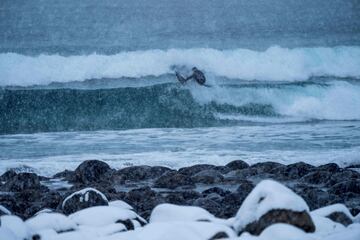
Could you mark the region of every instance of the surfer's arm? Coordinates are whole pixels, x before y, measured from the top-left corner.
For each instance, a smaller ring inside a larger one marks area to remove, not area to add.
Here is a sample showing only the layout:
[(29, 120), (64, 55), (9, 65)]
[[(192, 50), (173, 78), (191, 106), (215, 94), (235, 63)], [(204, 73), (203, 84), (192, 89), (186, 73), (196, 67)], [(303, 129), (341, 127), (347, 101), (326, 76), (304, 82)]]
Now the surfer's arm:
[(186, 78), (185, 77), (185, 81), (192, 79), (194, 76), (195, 75), (192, 75)]

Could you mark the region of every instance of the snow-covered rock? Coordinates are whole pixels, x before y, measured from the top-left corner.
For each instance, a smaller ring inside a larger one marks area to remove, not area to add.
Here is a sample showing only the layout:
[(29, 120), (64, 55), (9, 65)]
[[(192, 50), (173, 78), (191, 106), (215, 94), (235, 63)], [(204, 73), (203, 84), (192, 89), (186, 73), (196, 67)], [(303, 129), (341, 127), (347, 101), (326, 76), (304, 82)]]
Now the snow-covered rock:
[(159, 222), (164, 222), (183, 221), (187, 222), (200, 221), (211, 221), (215, 219), (213, 215), (206, 210), (202, 208), (193, 206), (180, 206), (172, 204), (169, 204), (161, 204), (155, 207), (152, 212), (150, 218), (150, 223)]
[(317, 209), (311, 212), (312, 215), (316, 215), (329, 218), (330, 219), (334, 221), (342, 224), (345, 226), (347, 226), (353, 223), (354, 219), (354, 218), (347, 207), (343, 204), (335, 204)]
[(224, 225), (220, 224), (205, 222), (172, 222), (168, 223), (164, 222), (158, 222), (154, 223), (151, 223), (142, 228), (127, 232), (115, 234), (109, 237), (100, 239), (105, 240), (163, 240), (167, 239), (176, 240), (203, 240), (229, 238), (235, 238), (236, 236), (235, 232), (230, 228)]
[(69, 218), (77, 224), (79, 225), (94, 226), (98, 226), (98, 227), (107, 225), (117, 223), (123, 224), (128, 230), (134, 229), (135, 227), (132, 220), (137, 221), (141, 224), (145, 224), (145, 220), (138, 216), (134, 211), (111, 206), (97, 206), (95, 207), (87, 208), (79, 211), (70, 215), (69, 214)]
[(63, 212), (66, 214), (70, 214), (85, 208), (91, 207), (95, 206), (108, 205), (108, 200), (104, 194), (97, 190), (93, 188), (86, 188), (79, 191), (75, 192), (70, 195), (63, 201), (62, 206)]
[(76, 223), (64, 215), (59, 213), (41, 213), (29, 219), (25, 222), (33, 231), (37, 232), (48, 229), (52, 229), (58, 233), (62, 232), (71, 231), (77, 229), (77, 227)]
[(324, 237), (335, 231), (341, 231), (345, 229), (345, 228), (342, 224), (334, 222), (328, 218), (314, 214), (311, 213), (311, 216), (314, 223), (316, 227), (316, 229), (315, 233), (319, 236)]
[(14, 232), (9, 229), (5, 227), (0, 227), (0, 240), (20, 240), (14, 233)]
[(263, 180), (254, 188), (244, 201), (237, 213), (234, 225), (234, 227), (238, 232), (245, 231), (258, 235), (267, 227), (276, 223), (285, 223), (293, 225), (302, 229), (307, 232), (311, 232), (315, 231), (315, 227), (308, 212), (309, 208), (305, 201), (291, 190), (278, 182), (271, 180)]
[(112, 206), (121, 208), (126, 209), (133, 210), (133, 207), (131, 206), (127, 203), (121, 200), (113, 200), (115, 201), (110, 201), (109, 204), (109, 206)]
[(263, 231), (260, 235), (260, 239), (267, 240), (273, 239), (280, 240), (313, 240), (317, 239), (311, 234), (308, 234), (302, 230), (289, 224), (278, 223), (270, 226)]
[(11, 214), (10, 210), (9, 210), (5, 207), (2, 205), (0, 205), (0, 216), (5, 215), (10, 215)]
[(5, 215), (0, 217), (0, 221), (1, 225), (2, 228), (6, 228), (10, 230), (18, 239), (27, 239), (31, 234), (31, 230), (22, 220), (22, 219), (16, 216), (12, 215)]

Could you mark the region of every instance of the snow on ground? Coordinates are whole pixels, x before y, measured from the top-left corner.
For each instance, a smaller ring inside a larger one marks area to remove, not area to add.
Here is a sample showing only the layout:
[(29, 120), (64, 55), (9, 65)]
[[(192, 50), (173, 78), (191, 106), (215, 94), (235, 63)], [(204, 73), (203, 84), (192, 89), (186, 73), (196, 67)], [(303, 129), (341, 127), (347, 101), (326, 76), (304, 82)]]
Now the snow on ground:
[(257, 220), (262, 216), (271, 210), (276, 209), (284, 209), (291, 210), (299, 212), (304, 211), (308, 211), (309, 208), (305, 201), (298, 195), (288, 188), (281, 184), (275, 181), (271, 180), (263, 180), (254, 188), (244, 201), (241, 206), (236, 215), (234, 226), (236, 230), (240, 230), (250, 223)]
[(41, 213), (25, 221), (26, 224), (33, 230), (37, 232), (42, 230), (51, 229), (57, 232), (63, 232), (77, 229), (77, 224), (69, 218), (64, 215), (60, 213), (48, 213), (44, 212), (46, 213)]
[(78, 225), (95, 226), (103, 226), (115, 223), (120, 220), (135, 219), (139, 217), (134, 211), (127, 209), (110, 206), (94, 206), (96, 207), (87, 208), (74, 213), (68, 217)]

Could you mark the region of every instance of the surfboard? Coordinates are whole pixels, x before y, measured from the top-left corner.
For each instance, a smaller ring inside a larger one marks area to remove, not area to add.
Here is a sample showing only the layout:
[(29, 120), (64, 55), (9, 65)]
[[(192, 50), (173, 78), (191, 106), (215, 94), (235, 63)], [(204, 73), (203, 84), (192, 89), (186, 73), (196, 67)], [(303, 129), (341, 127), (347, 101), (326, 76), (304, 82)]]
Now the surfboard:
[(175, 74), (178, 80), (181, 84), (184, 84), (186, 81), (186, 79), (182, 76), (179, 74), (181, 73), (175, 72)]

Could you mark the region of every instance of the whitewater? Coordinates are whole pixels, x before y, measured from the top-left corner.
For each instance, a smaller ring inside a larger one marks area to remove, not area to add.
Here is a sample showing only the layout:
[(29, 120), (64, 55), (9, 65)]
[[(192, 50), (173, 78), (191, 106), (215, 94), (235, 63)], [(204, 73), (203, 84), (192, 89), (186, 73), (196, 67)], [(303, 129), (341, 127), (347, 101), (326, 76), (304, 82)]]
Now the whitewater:
[(288, 49), (277, 46), (273, 46), (264, 51), (258, 51), (246, 49), (219, 50), (210, 48), (154, 50), (122, 52), (112, 55), (103, 55), (94, 53), (89, 55), (75, 55), (69, 56), (41, 54), (37, 56), (29, 56), (16, 53), (0, 53), (1, 86), (13, 85), (24, 86), (43, 84), (54, 82), (83, 81), (89, 79), (114, 78), (141, 78), (149, 76), (159, 76), (173, 73), (176, 68), (186, 68), (191, 69), (192, 66), (197, 66), (211, 75), (230, 79), (268, 81), (303, 81), (315, 77), (360, 78), (360, 46), (350, 46), (303, 48)]

